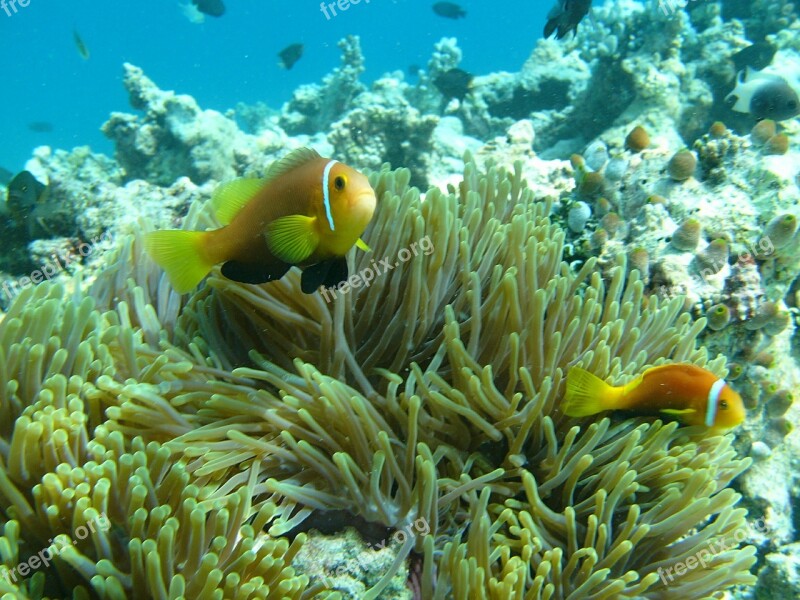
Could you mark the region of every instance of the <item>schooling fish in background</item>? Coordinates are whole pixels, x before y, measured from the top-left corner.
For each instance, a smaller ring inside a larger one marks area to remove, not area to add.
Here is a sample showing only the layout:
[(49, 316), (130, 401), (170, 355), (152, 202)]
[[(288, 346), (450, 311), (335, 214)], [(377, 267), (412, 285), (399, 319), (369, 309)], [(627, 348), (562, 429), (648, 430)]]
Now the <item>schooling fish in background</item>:
[(548, 20), (544, 29), (544, 37), (548, 38), (556, 31), (556, 39), (562, 39), (571, 31), (576, 32), (578, 25), (589, 12), (591, 5), (591, 0), (557, 0), (555, 5), (548, 14)]
[(220, 17), (224, 15), (226, 10), (225, 6), (222, 0), (191, 0), (191, 2), (197, 9), (200, 13), (214, 17)]
[(732, 108), (736, 112), (749, 113), (757, 119), (771, 119), (777, 121), (789, 119), (800, 114), (800, 99), (797, 94), (800, 89), (800, 82), (795, 80), (791, 83), (772, 68), (756, 71), (748, 67), (745, 71), (739, 74), (736, 87), (724, 100), (729, 101), (734, 97), (736, 101)]
[(740, 395), (723, 380), (705, 369), (694, 365), (677, 363), (651, 368), (624, 386), (611, 386), (593, 374), (578, 367), (571, 368), (567, 376), (564, 414), (573, 417), (583, 417), (609, 410), (622, 410), (640, 414), (661, 415), (674, 418), (688, 425), (704, 425), (715, 430), (731, 429), (741, 423), (745, 417), (745, 409)]
[(470, 89), (475, 76), (461, 69), (455, 68), (444, 72), (437, 76), (433, 82), (435, 87), (449, 100), (453, 98), (463, 101)]
[(86, 45), (76, 29), (73, 29), (73, 39), (79, 54), (83, 60), (88, 60), (90, 57), (90, 53)]
[(299, 61), (303, 54), (304, 47), (303, 44), (297, 43), (293, 43), (282, 50), (277, 54), (281, 61), (279, 65), (288, 70), (289, 70)]
[(466, 17), (467, 13), (460, 5), (452, 2), (438, 2), (432, 5), (432, 10), (439, 16), (445, 18), (456, 19)]
[(211, 231), (166, 230), (149, 233), (145, 239), (146, 250), (166, 272), (176, 291), (183, 294), (196, 287), (216, 264), (223, 263), (221, 273), (229, 279), (245, 283), (258, 284), (281, 279), (293, 265), (302, 267), (301, 290), (311, 294), (321, 285), (332, 287), (348, 279), (348, 270), (345, 255), (355, 244), (364, 251), (369, 249), (360, 238), (371, 219), (376, 205), (375, 193), (364, 175), (335, 160), (324, 158), (312, 149), (301, 148), (272, 164), (263, 179), (238, 179), (220, 185), (212, 199), (217, 219), (225, 226)]
[(29, 122), (27, 126), (30, 131), (37, 133), (49, 133), (55, 131), (52, 123), (44, 121), (35, 121), (33, 122)]

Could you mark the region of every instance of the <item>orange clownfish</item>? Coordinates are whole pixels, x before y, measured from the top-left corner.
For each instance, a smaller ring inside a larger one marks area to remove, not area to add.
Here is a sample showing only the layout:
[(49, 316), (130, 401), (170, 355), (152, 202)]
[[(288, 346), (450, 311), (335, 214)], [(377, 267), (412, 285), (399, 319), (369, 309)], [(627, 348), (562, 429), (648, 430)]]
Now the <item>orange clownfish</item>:
[(585, 370), (574, 366), (567, 375), (564, 411), (567, 416), (582, 417), (608, 410), (624, 410), (642, 414), (661, 414), (673, 417), (688, 425), (702, 425), (719, 430), (730, 429), (740, 424), (745, 419), (745, 411), (742, 399), (726, 382), (707, 370), (691, 364), (669, 364), (648, 369), (642, 374), (623, 386), (612, 386)]
[(294, 265), (303, 267), (301, 286), (303, 292), (312, 293), (321, 285), (334, 286), (347, 279), (348, 271), (345, 255), (354, 244), (368, 252), (368, 247), (360, 238), (372, 218), (376, 205), (375, 193), (364, 175), (335, 160), (324, 158), (312, 149), (300, 148), (272, 164), (263, 179), (241, 178), (219, 185), (211, 200), (217, 219), (225, 226), (211, 231), (163, 230), (150, 233), (145, 237), (145, 249), (166, 272), (175, 290), (182, 294), (195, 288), (216, 264), (222, 263), (221, 273), (229, 279), (246, 283), (263, 283), (280, 279)]

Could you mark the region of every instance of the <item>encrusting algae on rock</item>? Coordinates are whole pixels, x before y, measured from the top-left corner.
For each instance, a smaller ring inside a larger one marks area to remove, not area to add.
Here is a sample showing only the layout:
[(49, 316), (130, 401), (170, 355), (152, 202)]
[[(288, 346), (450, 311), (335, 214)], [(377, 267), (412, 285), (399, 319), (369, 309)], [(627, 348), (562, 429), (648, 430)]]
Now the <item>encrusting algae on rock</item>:
[[(0, 325), (0, 397), (3, 414), (0, 498), (5, 516), (3, 564), (8, 568), (58, 534), (77, 542), (29, 581), (0, 582), (0, 590), (24, 596), (45, 588), (50, 597), (313, 598), (334, 592), (297, 570), (303, 564), (304, 522), (316, 511), (337, 509), (398, 531), (423, 518), (431, 527), (398, 543), (396, 564), (361, 598), (378, 598), (412, 551), (422, 563), (418, 586), (422, 598), (707, 598), (734, 585), (753, 583), (754, 548), (740, 546), (734, 535), (747, 523), (730, 484), (750, 463), (736, 456), (730, 436), (711, 436), (650, 418), (571, 418), (563, 413), (566, 375), (577, 366), (613, 383), (624, 383), (651, 366), (686, 362), (723, 377), (724, 359), (711, 360), (694, 343), (706, 320), (691, 321), (681, 297), (668, 302), (646, 296), (637, 270), (628, 274), (624, 256), (603, 280), (593, 258), (575, 270), (562, 261), (565, 232), (550, 220), (551, 203), (536, 200), (517, 169), (480, 172), (468, 156), (463, 181), (446, 192), (430, 189), (423, 204), (407, 170), (384, 170), (369, 177), (380, 203), (364, 237), (378, 256), (390, 256), (427, 234), (437, 251), (419, 255), (328, 305), (316, 294), (301, 294), (297, 269), (266, 285), (242, 284), (223, 278), (215, 266), (207, 283), (187, 298), (175, 293), (157, 268), (144, 260), (141, 231), (125, 239), (82, 301), (47, 281), (22, 293)], [(667, 580), (663, 574), (713, 540), (725, 542), (732, 550), (715, 556), (713, 566)], [(111, 530), (79, 541), (75, 530), (102, 512), (110, 518)], [(184, 222), (186, 229), (214, 227), (208, 205), (194, 204)], [(352, 250), (346, 258), (356, 271), (370, 259)]]

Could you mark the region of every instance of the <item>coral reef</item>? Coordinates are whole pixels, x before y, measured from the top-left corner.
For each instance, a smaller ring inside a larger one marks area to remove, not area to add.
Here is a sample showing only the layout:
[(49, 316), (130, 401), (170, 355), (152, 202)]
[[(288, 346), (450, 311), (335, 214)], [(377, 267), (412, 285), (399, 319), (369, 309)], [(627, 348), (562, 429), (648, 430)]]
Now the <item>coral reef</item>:
[(291, 135), (305, 134), (312, 135), (318, 132), (328, 131), (333, 122), (340, 119), (353, 105), (354, 100), (367, 88), (359, 82), (359, 78), (364, 69), (364, 61), (358, 36), (348, 36), (338, 44), (343, 53), (341, 66), (325, 77), (321, 85), (314, 84), (301, 86), (295, 91), (291, 100), (284, 106), (279, 119), (280, 126)]
[(116, 158), (123, 170), (126, 180), (143, 179), (158, 185), (168, 186), (181, 176), (187, 176), (199, 185), (210, 180), (229, 179), (252, 169), (264, 166), (262, 155), (273, 153), (284, 145), (285, 137), (279, 129), (261, 131), (257, 137), (242, 133), (232, 120), (213, 110), (201, 110), (192, 97), (161, 90), (137, 67), (126, 63), (124, 81), (133, 108), (144, 112), (143, 116), (114, 112), (101, 129), (116, 145)]

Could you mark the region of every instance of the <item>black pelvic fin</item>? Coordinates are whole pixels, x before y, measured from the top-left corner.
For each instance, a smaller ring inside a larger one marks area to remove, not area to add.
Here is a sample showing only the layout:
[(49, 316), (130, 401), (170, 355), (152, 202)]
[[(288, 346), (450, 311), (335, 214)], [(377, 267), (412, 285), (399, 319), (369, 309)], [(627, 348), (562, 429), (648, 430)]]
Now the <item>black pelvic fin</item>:
[(270, 265), (265, 265), (235, 261), (228, 261), (222, 265), (221, 271), (222, 275), (231, 280), (243, 283), (254, 284), (260, 284), (278, 280), (286, 274), (291, 266), (285, 263), (278, 263)]
[(309, 294), (313, 293), (322, 285), (326, 287), (334, 287), (347, 280), (348, 276), (348, 269), (345, 257), (338, 257), (333, 259), (312, 265), (304, 269), (301, 279), (301, 289), (304, 293)]

